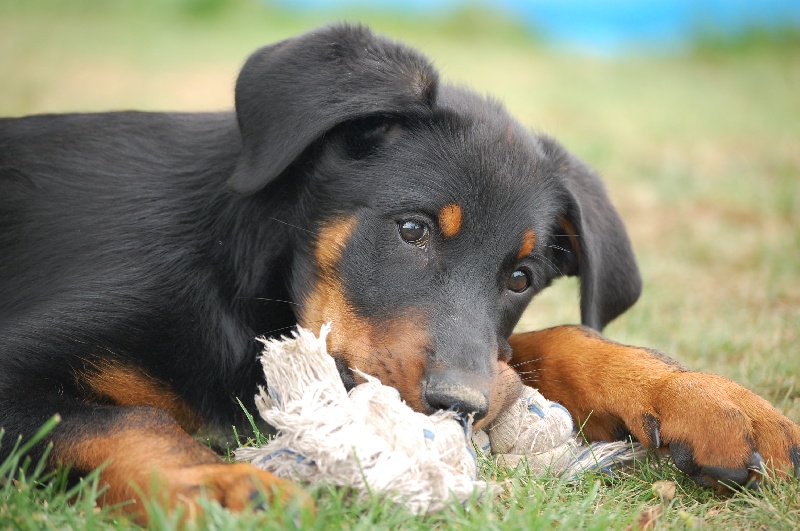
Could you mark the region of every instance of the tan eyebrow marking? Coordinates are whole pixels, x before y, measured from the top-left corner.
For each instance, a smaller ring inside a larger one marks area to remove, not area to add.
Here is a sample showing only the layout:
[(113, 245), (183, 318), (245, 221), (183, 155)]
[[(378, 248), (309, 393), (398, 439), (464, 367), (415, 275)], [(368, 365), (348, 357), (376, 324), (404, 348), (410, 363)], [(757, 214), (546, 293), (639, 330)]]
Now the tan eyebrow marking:
[(531, 253), (534, 247), (536, 240), (536, 236), (533, 230), (529, 229), (524, 233), (521, 246), (517, 255), (518, 260), (523, 258)]
[(462, 209), (458, 204), (452, 203), (446, 205), (440, 209), (438, 217), (439, 225), (445, 237), (451, 237), (458, 233), (462, 224)]

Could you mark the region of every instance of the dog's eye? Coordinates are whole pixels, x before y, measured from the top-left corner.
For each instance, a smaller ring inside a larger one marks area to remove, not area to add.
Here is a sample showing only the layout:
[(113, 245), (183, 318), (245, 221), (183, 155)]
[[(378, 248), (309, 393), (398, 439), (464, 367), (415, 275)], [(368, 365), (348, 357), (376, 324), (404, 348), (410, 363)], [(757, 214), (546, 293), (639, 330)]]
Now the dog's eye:
[(530, 272), (526, 269), (517, 269), (512, 273), (507, 282), (507, 288), (512, 291), (518, 293), (524, 292), (526, 290), (531, 286), (531, 277)]
[(420, 221), (412, 220), (405, 220), (398, 223), (400, 236), (405, 241), (411, 244), (421, 247), (425, 246), (428, 241), (430, 232), (428, 226)]

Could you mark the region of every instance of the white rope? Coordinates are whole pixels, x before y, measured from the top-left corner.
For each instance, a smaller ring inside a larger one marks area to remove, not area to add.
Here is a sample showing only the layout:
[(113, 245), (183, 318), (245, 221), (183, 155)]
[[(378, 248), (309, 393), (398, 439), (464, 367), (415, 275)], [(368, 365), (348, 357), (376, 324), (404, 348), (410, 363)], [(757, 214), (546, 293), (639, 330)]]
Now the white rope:
[(238, 448), (235, 457), (279, 476), (312, 483), (322, 482), (351, 488), (361, 496), (379, 493), (404, 504), (414, 513), (432, 512), (443, 507), (455, 497), (462, 503), (492, 491), (491, 485), (478, 479), (475, 447), (511, 467), (525, 461), (533, 474), (549, 472), (569, 477), (588, 469), (605, 470), (643, 456), (645, 449), (629, 443), (595, 443), (587, 447), (574, 435), (572, 419), (564, 407), (547, 400), (533, 388), (525, 387), (524, 395), (495, 420), (488, 433), (472, 432), (471, 421), (463, 421), (453, 412), (441, 411), (429, 416), (415, 412), (403, 403), (398, 392), (366, 374), (359, 373), (366, 381), (347, 393), (331, 356), (326, 353), (326, 337), (330, 330), (329, 325), (323, 325), (319, 337), (300, 327), (289, 340), (261, 340), (265, 346), (261, 359), (268, 387), (259, 389), (256, 402), (260, 415), (277, 430), (277, 436), (262, 448)]

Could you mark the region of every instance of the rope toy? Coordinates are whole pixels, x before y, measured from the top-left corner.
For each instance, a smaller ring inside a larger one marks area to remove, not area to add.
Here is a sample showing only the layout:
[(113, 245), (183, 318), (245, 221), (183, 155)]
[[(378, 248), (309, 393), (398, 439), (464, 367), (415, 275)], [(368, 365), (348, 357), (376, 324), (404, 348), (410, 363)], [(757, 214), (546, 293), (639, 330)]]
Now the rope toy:
[(535, 389), (525, 386), (522, 396), (494, 421), (488, 432), (473, 432), (471, 419), (462, 419), (454, 412), (442, 411), (429, 415), (419, 414), (403, 403), (397, 390), (382, 384), (375, 378), (356, 370), (366, 381), (347, 393), (331, 356), (327, 353), (326, 338), (331, 326), (323, 325), (319, 337), (299, 326), (292, 338), (260, 340), (265, 346), (260, 359), (269, 389), (260, 388), (255, 402), (262, 418), (277, 430), (277, 436), (261, 448), (244, 447), (236, 450), (236, 460), (247, 461), (278, 476), (311, 483), (321, 482), (351, 488), (362, 498), (379, 493), (404, 504), (415, 514), (431, 512), (443, 508), (454, 498), (462, 503), (494, 492), (492, 485), (479, 479), (476, 449), (512, 468), (525, 461), (533, 474), (551, 473), (570, 478), (585, 470), (607, 470), (642, 457), (646, 451), (640, 446), (625, 442), (583, 444), (574, 432), (572, 420), (566, 408), (547, 400)]

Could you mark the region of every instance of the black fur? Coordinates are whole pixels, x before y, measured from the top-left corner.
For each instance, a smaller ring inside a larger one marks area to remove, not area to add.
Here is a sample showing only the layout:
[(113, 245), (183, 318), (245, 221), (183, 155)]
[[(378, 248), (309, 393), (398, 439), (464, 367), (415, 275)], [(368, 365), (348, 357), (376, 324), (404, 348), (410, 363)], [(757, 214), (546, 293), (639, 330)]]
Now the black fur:
[[(0, 423), (10, 436), (30, 436), (54, 412), (65, 418), (54, 436), (56, 443), (76, 430), (101, 432), (114, 418), (114, 404), (88, 400), (79, 375), (98, 360), (115, 359), (140, 367), (180, 395), (206, 422), (224, 427), (241, 420), (236, 397), (251, 406), (259, 376), (255, 336), (286, 334), (316, 281), (314, 251), (320, 227), (328, 220), (355, 214), (359, 225), (341, 257), (340, 276), (357, 315), (379, 322), (412, 307), (424, 309), (431, 338), (426, 355), (437, 363), (456, 364), (466, 372), (485, 373), (533, 295), (562, 274), (580, 275), (583, 323), (599, 329), (634, 303), (640, 291), (639, 275), (625, 231), (597, 176), (551, 139), (526, 132), (499, 104), (440, 82), (430, 63), (414, 51), (355, 27), (337, 25), (260, 49), (245, 64), (236, 86), (236, 113), (204, 114), (113, 113), (34, 116), (0, 121)], [(428, 250), (415, 249), (398, 238), (397, 222), (411, 217), (435, 226), (438, 208), (455, 197), (464, 208), (463, 230), (446, 243), (435, 230)], [(529, 270), (533, 285), (523, 294), (506, 291), (505, 278), (519, 266)], [(515, 259), (522, 233), (533, 227), (538, 243), (531, 258)], [(576, 229), (573, 240), (562, 233), (564, 218)]]

